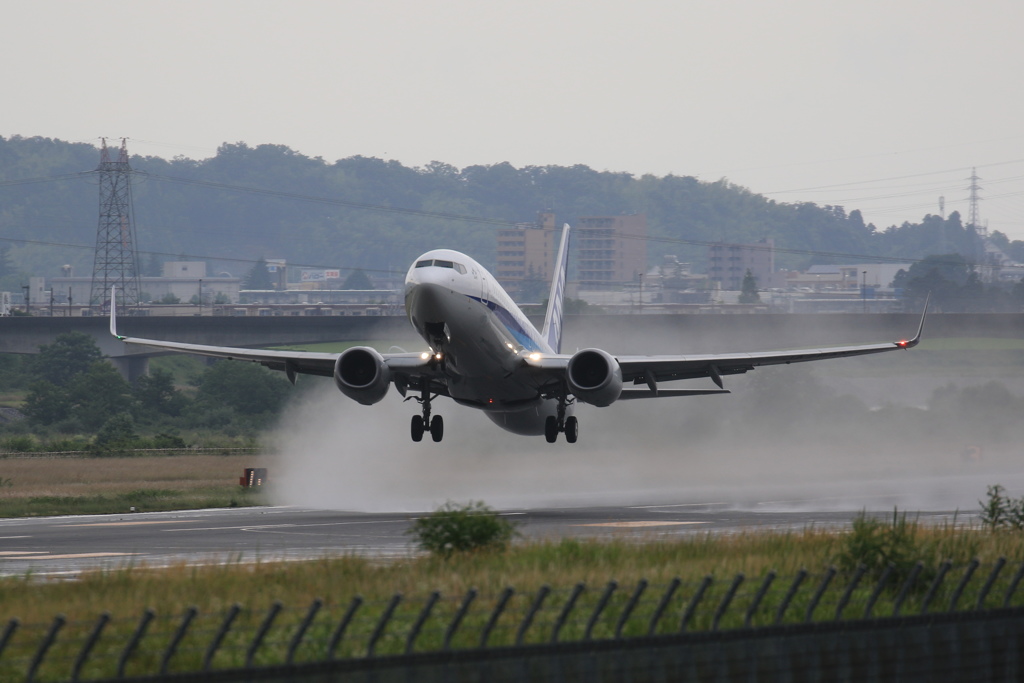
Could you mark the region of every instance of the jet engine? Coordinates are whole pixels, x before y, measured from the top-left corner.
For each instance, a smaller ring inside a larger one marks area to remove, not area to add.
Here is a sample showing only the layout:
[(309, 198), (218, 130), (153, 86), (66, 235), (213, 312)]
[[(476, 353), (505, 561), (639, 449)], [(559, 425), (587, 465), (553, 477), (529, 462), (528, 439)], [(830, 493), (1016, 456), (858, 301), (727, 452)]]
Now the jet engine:
[(606, 352), (598, 349), (585, 349), (574, 354), (567, 364), (567, 378), (570, 390), (581, 401), (597, 406), (608, 406), (619, 398), (623, 385), (621, 369), (616, 359)]
[(353, 347), (343, 352), (336, 361), (334, 371), (334, 379), (337, 386), (343, 394), (363, 405), (372, 405), (382, 400), (388, 391), (390, 384), (390, 370), (385, 363), (383, 358), (374, 348), (364, 347)]

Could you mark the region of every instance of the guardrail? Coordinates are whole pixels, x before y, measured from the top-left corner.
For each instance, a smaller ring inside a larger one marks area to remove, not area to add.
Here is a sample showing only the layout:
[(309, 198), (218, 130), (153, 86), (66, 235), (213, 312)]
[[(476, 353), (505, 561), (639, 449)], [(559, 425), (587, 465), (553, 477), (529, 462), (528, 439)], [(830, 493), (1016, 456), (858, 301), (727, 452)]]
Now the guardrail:
[(576, 643), (594, 647), (640, 639), (752, 629), (770, 629), (828, 622), (889, 622), (916, 615), (931, 616), (1004, 611), (1024, 602), (1018, 589), (1024, 575), (1024, 563), (1011, 571), (1003, 558), (984, 568), (976, 560), (964, 566), (914, 567), (902, 573), (892, 566), (872, 581), (863, 567), (847, 574), (831, 568), (815, 575), (805, 571), (783, 578), (773, 572), (751, 579), (741, 574), (726, 579), (709, 576), (698, 582), (675, 581), (655, 586), (643, 580), (623, 587), (613, 580), (605, 584), (520, 592), (510, 587), (493, 596), (472, 590), (458, 597), (435, 593), (409, 598), (398, 593), (385, 600), (365, 600), (361, 597), (316, 599), (308, 607), (290, 608), (274, 602), (266, 610), (233, 605), (206, 614), (190, 607), (179, 614), (159, 615), (148, 609), (139, 617), (114, 617), (106, 613), (88, 621), (57, 616), (49, 624), (20, 624), (16, 618), (0, 625), (0, 680), (77, 681), (215, 671), (227, 681), (232, 670), (250, 674), (314, 664), (345, 662), (401, 658), (431, 652), (448, 654)]

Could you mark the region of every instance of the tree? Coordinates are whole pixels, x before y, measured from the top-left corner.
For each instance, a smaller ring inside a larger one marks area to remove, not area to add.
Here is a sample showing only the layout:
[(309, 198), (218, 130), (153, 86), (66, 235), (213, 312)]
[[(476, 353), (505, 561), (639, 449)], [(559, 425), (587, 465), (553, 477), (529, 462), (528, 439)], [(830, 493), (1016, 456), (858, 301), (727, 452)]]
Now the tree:
[(39, 352), (31, 362), (33, 373), (39, 378), (60, 387), (67, 386), (76, 377), (87, 370), (97, 361), (102, 359), (102, 353), (91, 336), (80, 332), (69, 332), (58, 335), (52, 344), (39, 346)]
[(174, 387), (173, 378), (170, 372), (160, 369), (154, 369), (147, 375), (140, 377), (132, 388), (132, 394), (140, 409), (154, 413), (164, 414), (174, 416), (178, 415), (188, 400)]
[(83, 373), (78, 374), (67, 387), (72, 405), (71, 416), (75, 418), (87, 429), (93, 430), (98, 429), (115, 414), (129, 411), (133, 405), (130, 385), (110, 363), (101, 360), (95, 362)]
[(370, 290), (375, 289), (369, 278), (362, 269), (356, 268), (349, 274), (341, 287), (342, 290)]
[(748, 268), (741, 284), (741, 292), (738, 301), (741, 304), (753, 304), (760, 303), (760, 297), (758, 291), (756, 278)]
[(221, 361), (208, 368), (202, 375), (196, 399), (198, 406), (216, 407), (225, 406), (245, 415), (253, 415), (277, 411), (282, 404), (290, 386), (286, 380), (255, 364), (243, 362)]
[(243, 288), (251, 290), (266, 290), (273, 289), (274, 285), (265, 259), (261, 256), (244, 278), (243, 283)]
[(46, 380), (41, 380), (31, 385), (21, 409), (31, 422), (44, 425), (48, 425), (65, 419), (69, 416), (71, 408), (71, 402), (65, 390)]

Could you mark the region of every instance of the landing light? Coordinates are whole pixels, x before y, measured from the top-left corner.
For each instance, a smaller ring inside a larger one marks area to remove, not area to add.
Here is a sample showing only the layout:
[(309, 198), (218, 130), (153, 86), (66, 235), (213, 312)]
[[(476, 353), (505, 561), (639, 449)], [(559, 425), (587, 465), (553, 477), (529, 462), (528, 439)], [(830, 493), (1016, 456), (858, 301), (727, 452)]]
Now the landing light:
[(439, 352), (434, 355), (435, 360), (441, 360), (442, 358), (442, 353)]
[(426, 352), (424, 352), (420, 354), (421, 360), (427, 361), (430, 357), (430, 354)]
[(529, 354), (529, 359), (533, 361), (539, 361), (541, 358), (541, 354), (539, 353), (534, 352), (534, 353)]

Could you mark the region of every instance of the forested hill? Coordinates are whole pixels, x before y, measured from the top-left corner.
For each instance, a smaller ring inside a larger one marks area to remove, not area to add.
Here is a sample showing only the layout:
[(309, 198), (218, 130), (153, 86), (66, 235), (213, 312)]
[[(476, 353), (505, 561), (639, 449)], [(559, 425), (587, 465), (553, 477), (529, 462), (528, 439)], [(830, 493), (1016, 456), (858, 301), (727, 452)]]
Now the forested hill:
[[(956, 214), (945, 220), (928, 216), (922, 223), (879, 230), (864, 223), (855, 207), (820, 207), (811, 203), (781, 204), (723, 180), (708, 183), (686, 176), (642, 176), (595, 170), (583, 165), (513, 167), (508, 162), (457, 168), (438, 161), (415, 169), (394, 161), (356, 156), (332, 162), (299, 154), (284, 145), (222, 144), (215, 156), (204, 160), (132, 157), (134, 214), (143, 269), (150, 270), (181, 255), (206, 259), (219, 271), (242, 274), (260, 257), (287, 259), (291, 263), (403, 272), (413, 257), (430, 248), (451, 247), (470, 253), (486, 265), (494, 265), (497, 230), (511, 222), (533, 222), (541, 209), (554, 211), (559, 222), (574, 222), (577, 216), (647, 213), (651, 263), (669, 252), (702, 268), (707, 241), (748, 242), (773, 237), (778, 248), (804, 251), (778, 256), (781, 268), (828, 262), (825, 253), (857, 255), (832, 260), (860, 260), (862, 254), (918, 259), (930, 253), (961, 252), (970, 259), (975, 245)], [(9, 245), (6, 259), (0, 259), (0, 287), (11, 289), (10, 279), (30, 274), (55, 275), (63, 263), (73, 264), (76, 274), (91, 274), (98, 210), (97, 177), (74, 175), (97, 168), (100, 151), (90, 144), (18, 136), (0, 140), (0, 248)]]

